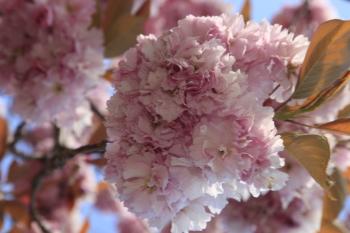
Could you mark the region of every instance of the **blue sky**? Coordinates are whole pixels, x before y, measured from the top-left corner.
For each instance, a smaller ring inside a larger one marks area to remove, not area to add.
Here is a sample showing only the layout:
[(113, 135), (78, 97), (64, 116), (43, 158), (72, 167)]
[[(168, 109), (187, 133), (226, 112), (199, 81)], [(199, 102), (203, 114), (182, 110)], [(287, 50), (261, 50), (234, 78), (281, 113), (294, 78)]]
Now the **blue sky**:
[[(251, 0), (252, 2), (252, 17), (254, 20), (269, 19), (284, 5), (287, 4), (297, 4), (301, 2), (301, 0)], [(329, 0), (329, 1), (336, 9), (341, 19), (350, 19), (350, 1), (342, 0)], [(234, 5), (234, 9), (236, 10), (240, 9), (241, 6), (244, 0), (230, 0), (226, 1), (229, 2)]]

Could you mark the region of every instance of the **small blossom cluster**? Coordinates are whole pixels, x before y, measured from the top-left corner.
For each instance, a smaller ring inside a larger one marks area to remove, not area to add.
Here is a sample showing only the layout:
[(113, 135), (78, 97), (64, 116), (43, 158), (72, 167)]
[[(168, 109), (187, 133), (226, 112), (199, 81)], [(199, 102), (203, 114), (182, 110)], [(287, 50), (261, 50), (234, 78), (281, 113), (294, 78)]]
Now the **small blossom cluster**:
[(102, 211), (116, 214), (118, 219), (117, 224), (117, 228), (119, 233), (149, 233), (151, 232), (149, 228), (146, 223), (139, 219), (133, 214), (129, 212), (125, 206), (116, 198), (116, 191), (111, 187), (105, 183), (100, 183), (98, 192), (95, 199), (95, 207)]
[(295, 37), (278, 26), (271, 26), (266, 22), (245, 24), (240, 16), (222, 16), (214, 17), (199, 17), (189, 16), (178, 22), (178, 26), (158, 37), (152, 36), (139, 36), (137, 45), (126, 52), (119, 64), (113, 82), (117, 92), (108, 102), (107, 130), (110, 143), (107, 147), (106, 156), (107, 162), (106, 179), (117, 186), (120, 197), (130, 211), (142, 218), (147, 219), (150, 225), (161, 229), (171, 221), (171, 233), (187, 232), (191, 230), (203, 230), (214, 214), (218, 213), (225, 207), (227, 198), (240, 200), (247, 195), (257, 196), (269, 190), (279, 190), (284, 184), (287, 176), (278, 170), (283, 164), (283, 160), (278, 154), (283, 148), (282, 141), (277, 135), (273, 120), (273, 110), (262, 105), (277, 85), (287, 92), (293, 82), (288, 77), (288, 65), (298, 65), (302, 60), (308, 43), (304, 36)]
[(327, 0), (311, 0), (307, 1), (301, 1), (302, 3), (298, 5), (294, 6), (287, 6), (282, 9), (272, 20), (273, 23), (279, 24), (293, 32), (297, 34), (302, 34), (310, 38), (319, 25), (325, 21), (336, 18), (336, 12), (328, 2)]
[[(74, 211), (79, 211), (78, 205), (82, 200), (91, 198), (95, 191), (96, 187), (96, 183), (94, 173), (90, 166), (81, 158), (77, 158), (72, 160), (71, 160), (62, 168), (56, 170), (44, 179), (40, 187), (37, 192), (36, 200), (36, 204), (38, 212), (42, 217), (45, 222), (49, 225), (53, 232), (78, 232), (72, 230), (68, 231), (67, 229), (74, 228), (74, 225), (70, 226), (67, 220), (68, 216), (75, 216)], [(16, 174), (8, 177), (8, 181), (13, 182), (13, 194), (17, 197), (21, 197), (21, 201), (24, 205), (28, 205), (29, 198), (32, 188), (32, 182), (35, 176), (43, 169), (43, 165), (37, 161), (33, 160), (34, 161), (29, 161), (24, 164), (16, 164), (11, 167), (16, 167)], [(64, 226), (66, 230), (62, 230)]]
[(231, 201), (217, 218), (221, 226), (221, 233), (230, 233), (234, 232), (247, 233), (267, 233), (271, 232), (278, 233), (312, 233), (316, 232), (320, 229), (322, 212), (322, 190), (308, 174), (305, 169), (300, 166), (297, 162), (289, 159), (286, 163), (286, 169), (290, 178), (285, 186), (282, 190), (274, 192), (270, 192), (263, 196), (256, 198), (250, 198), (244, 202)]
[(178, 21), (182, 19), (188, 15), (201, 16), (216, 16), (220, 15), (224, 13), (230, 13), (232, 7), (228, 4), (221, 0), (157, 0), (153, 0), (153, 7), (154, 15), (149, 18), (145, 23), (144, 32), (147, 34), (152, 34), (159, 35), (164, 32), (176, 26)]
[(87, 91), (94, 87), (98, 77), (102, 71), (102, 50), (102, 35), (97, 29), (89, 29), (91, 22), (91, 17), (95, 10), (95, 0), (36, 0), (32, 1), (20, 0), (13, 1), (1, 0), (0, 5), (0, 90), (14, 97), (14, 110), (27, 120), (38, 122), (56, 121), (59, 125), (69, 124), (79, 113), (78, 107), (88, 106), (85, 96)]

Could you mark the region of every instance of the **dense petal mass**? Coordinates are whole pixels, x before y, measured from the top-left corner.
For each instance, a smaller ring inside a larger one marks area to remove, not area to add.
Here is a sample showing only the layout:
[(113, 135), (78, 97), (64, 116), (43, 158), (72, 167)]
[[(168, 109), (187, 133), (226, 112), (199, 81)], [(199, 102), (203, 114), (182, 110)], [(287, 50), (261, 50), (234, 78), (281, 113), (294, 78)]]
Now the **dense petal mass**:
[(249, 88), (259, 96), (261, 101), (265, 101), (268, 97), (282, 103), (290, 97), (294, 90), (297, 79), (297, 74), (298, 68), (302, 63), (309, 43), (306, 37), (300, 35), (295, 37), (293, 33), (289, 33), (288, 30), (284, 29), (279, 25), (270, 25), (268, 22), (264, 21), (260, 23), (249, 22), (243, 30), (233, 28), (238, 31), (230, 43), (230, 49), (237, 61), (234, 66), (240, 69), (247, 74), (249, 83)]
[(85, 98), (86, 92), (94, 86), (99, 75), (102, 71), (102, 35), (97, 29), (88, 29), (91, 22), (91, 17), (95, 10), (95, 1), (91, 0), (86, 1), (78, 0), (40, 0), (30, 1), (20, 0), (12, 1), (0, 0), (0, 32), (0, 89), (10, 95), (14, 96), (14, 110), (27, 120), (38, 122), (56, 121), (60, 125), (68, 124), (79, 113), (78, 106), (87, 106)]
[[(107, 130), (110, 143), (106, 150), (107, 166), (105, 171), (106, 179), (117, 186), (120, 197), (130, 211), (147, 220), (152, 227), (157, 227), (159, 231), (171, 221), (171, 232), (176, 233), (203, 230), (214, 215), (219, 213), (227, 203), (227, 197), (239, 200), (248, 195), (258, 196), (270, 190), (277, 190), (282, 188), (287, 178), (286, 174), (278, 170), (284, 163), (278, 154), (283, 149), (282, 142), (273, 123), (273, 112), (271, 108), (262, 106), (262, 97), (249, 87), (249, 76), (241, 71), (237, 61), (239, 56), (232, 47), (250, 26), (246, 26), (240, 16), (200, 17), (189, 16), (179, 21), (178, 26), (158, 37), (152, 35), (139, 37), (137, 45), (126, 52), (120, 62), (116, 71), (113, 83), (117, 91), (108, 102)], [(284, 43), (284, 35), (293, 38), (288, 33), (280, 31), (282, 39), (270, 43)], [(251, 47), (258, 49), (260, 43), (253, 40)], [(265, 82), (273, 83), (277, 81), (266, 76)], [(254, 27), (272, 27), (266, 24), (259, 24)]]

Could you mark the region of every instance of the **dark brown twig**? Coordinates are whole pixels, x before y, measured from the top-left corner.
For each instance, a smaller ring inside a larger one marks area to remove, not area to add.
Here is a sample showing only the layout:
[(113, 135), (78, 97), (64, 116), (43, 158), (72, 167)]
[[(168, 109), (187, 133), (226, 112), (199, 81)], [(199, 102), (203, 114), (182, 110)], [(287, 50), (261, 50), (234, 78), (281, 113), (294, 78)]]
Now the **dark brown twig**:
[(47, 169), (44, 168), (34, 179), (32, 183), (32, 187), (30, 199), (30, 203), (29, 210), (31, 215), (33, 219), (37, 224), (42, 232), (43, 233), (50, 233), (50, 232), (47, 227), (43, 224), (40, 214), (39, 215), (38, 210), (36, 204), (36, 196), (39, 189), (44, 178), (47, 174)]
[(19, 141), (21, 140), (22, 136), (22, 131), (26, 124), (25, 122), (21, 122), (16, 129), (14, 133), (13, 139), (11, 143), (7, 147), (10, 152), (17, 157), (18, 157), (24, 160), (37, 160), (38, 158), (32, 156), (24, 153), (18, 150), (16, 146)]
[(99, 143), (90, 145), (86, 145), (70, 151), (70, 152), (73, 157), (77, 154), (83, 154), (100, 153), (104, 153), (107, 141), (103, 140), (105, 141), (103, 141)]
[(99, 111), (95, 105), (95, 104), (92, 103), (92, 101), (90, 101), (90, 107), (92, 111), (101, 121), (105, 121), (105, 116)]
[(56, 169), (64, 166), (67, 161), (73, 158), (78, 154), (104, 153), (107, 141), (103, 141), (97, 144), (87, 145), (74, 149), (69, 149), (62, 146), (58, 142), (54, 147), (52, 154), (52, 157), (47, 157), (43, 160), (44, 164), (44, 168), (34, 179), (32, 183), (32, 188), (30, 202), (30, 212), (34, 220), (38, 225), (43, 233), (51, 233), (48, 229), (43, 223), (40, 215), (38, 212), (36, 204), (36, 196), (39, 189), (44, 178), (54, 171)]

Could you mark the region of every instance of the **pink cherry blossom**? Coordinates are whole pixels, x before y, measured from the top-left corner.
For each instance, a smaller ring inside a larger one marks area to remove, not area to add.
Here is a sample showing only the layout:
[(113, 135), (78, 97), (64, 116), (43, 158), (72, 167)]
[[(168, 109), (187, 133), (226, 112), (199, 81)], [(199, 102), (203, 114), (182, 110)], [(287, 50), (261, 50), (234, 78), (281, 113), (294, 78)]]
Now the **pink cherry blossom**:
[(270, 25), (266, 20), (260, 23), (249, 22), (245, 28), (241, 27), (232, 28), (233, 34), (233, 38), (230, 42), (230, 52), (235, 55), (236, 62), (233, 66), (247, 74), (250, 89), (256, 93), (261, 101), (265, 101), (268, 97), (279, 102), (283, 102), (288, 99), (293, 92), (296, 84), (298, 67), (302, 64), (309, 42), (304, 36), (296, 36), (285, 29), (278, 25)]
[[(67, 215), (70, 215), (73, 209), (80, 204), (78, 203), (87, 198), (91, 198), (95, 192), (96, 186), (95, 176), (91, 167), (81, 158), (76, 158), (71, 160), (61, 169), (57, 169), (43, 180), (42, 184), (38, 191), (36, 198), (36, 203), (38, 211), (43, 218), (50, 226), (50, 228), (54, 230), (61, 229), (63, 222), (66, 222)], [(21, 165), (16, 165), (20, 167), (17, 168), (18, 174), (10, 179), (12, 183), (13, 181), (14, 189), (13, 193), (17, 196), (22, 196), (23, 204), (29, 204), (25, 195), (29, 195), (32, 188), (31, 183), (35, 176), (40, 172), (43, 167), (38, 161), (31, 161)]]
[(78, 0), (36, 0), (32, 1), (18, 0), (14, 1), (0, 0), (0, 16), (0, 86), (1, 90), (14, 97), (14, 110), (26, 119), (35, 122), (55, 121), (60, 125), (71, 123), (67, 120), (78, 116), (78, 106), (88, 106), (85, 96), (87, 91), (95, 86), (97, 80), (102, 71), (102, 33), (95, 29), (89, 29), (91, 17), (95, 10), (95, 1), (91, 0), (86, 1)]
[(335, 148), (332, 157), (332, 161), (335, 166), (342, 171), (346, 171), (350, 166), (350, 149), (348, 143), (341, 145), (341, 144), (336, 147)]
[(117, 229), (118, 227), (118, 232), (123, 233), (149, 233), (151, 232), (146, 223), (139, 219), (133, 214), (129, 212), (125, 206), (116, 198), (116, 190), (111, 187), (107, 186), (105, 183), (101, 183), (98, 192), (96, 196), (95, 205), (99, 210), (107, 212), (116, 214), (118, 220)]
[(222, 0), (153, 0), (153, 6), (152, 11), (153, 15), (146, 21), (144, 31), (147, 34), (151, 33), (154, 34), (159, 35), (163, 32), (177, 25), (178, 20), (182, 19), (188, 15), (201, 16), (213, 16), (220, 15), (223, 13), (230, 13), (232, 9), (230, 5), (226, 3)]
[(297, 34), (303, 34), (310, 38), (318, 26), (325, 21), (336, 18), (336, 13), (334, 9), (331, 5), (327, 0), (309, 0), (306, 5), (302, 0), (300, 4), (293, 6), (286, 6), (282, 8), (272, 20), (273, 23), (279, 24)]
[(230, 233), (234, 232), (247, 233), (313, 233), (318, 231), (320, 227), (322, 212), (322, 190), (308, 174), (304, 168), (294, 161), (289, 158), (286, 164), (286, 169), (290, 177), (286, 185), (282, 190), (274, 192), (270, 192), (258, 198), (250, 198), (244, 202), (238, 202), (233, 199), (216, 219), (222, 226), (222, 233)]
[[(158, 38), (152, 35), (139, 37), (137, 45), (125, 53), (118, 66), (113, 83), (118, 92), (108, 101), (109, 113), (106, 124), (110, 143), (107, 147), (106, 155), (107, 163), (105, 174), (107, 180), (117, 186), (120, 198), (129, 210), (141, 218), (147, 219), (150, 226), (161, 230), (171, 221), (171, 232), (176, 233), (203, 230), (214, 215), (220, 213), (226, 204), (226, 198), (233, 198), (238, 200), (247, 195), (257, 196), (269, 190), (277, 190), (283, 187), (287, 176), (278, 169), (284, 164), (278, 153), (284, 148), (272, 120), (274, 114), (271, 108), (262, 106), (263, 101), (249, 87), (249, 77), (236, 67), (236, 50), (231, 48), (241, 35), (249, 38), (248, 32), (251, 26), (246, 26), (240, 16), (202, 17), (189, 16), (179, 21), (178, 26)], [(293, 38), (286, 31), (279, 37), (284, 42), (286, 36)], [(257, 27), (270, 28), (266, 23), (254, 25)], [(257, 52), (260, 44), (252, 40), (252, 47), (256, 46)], [(271, 83), (275, 81), (266, 75), (265, 82)]]

